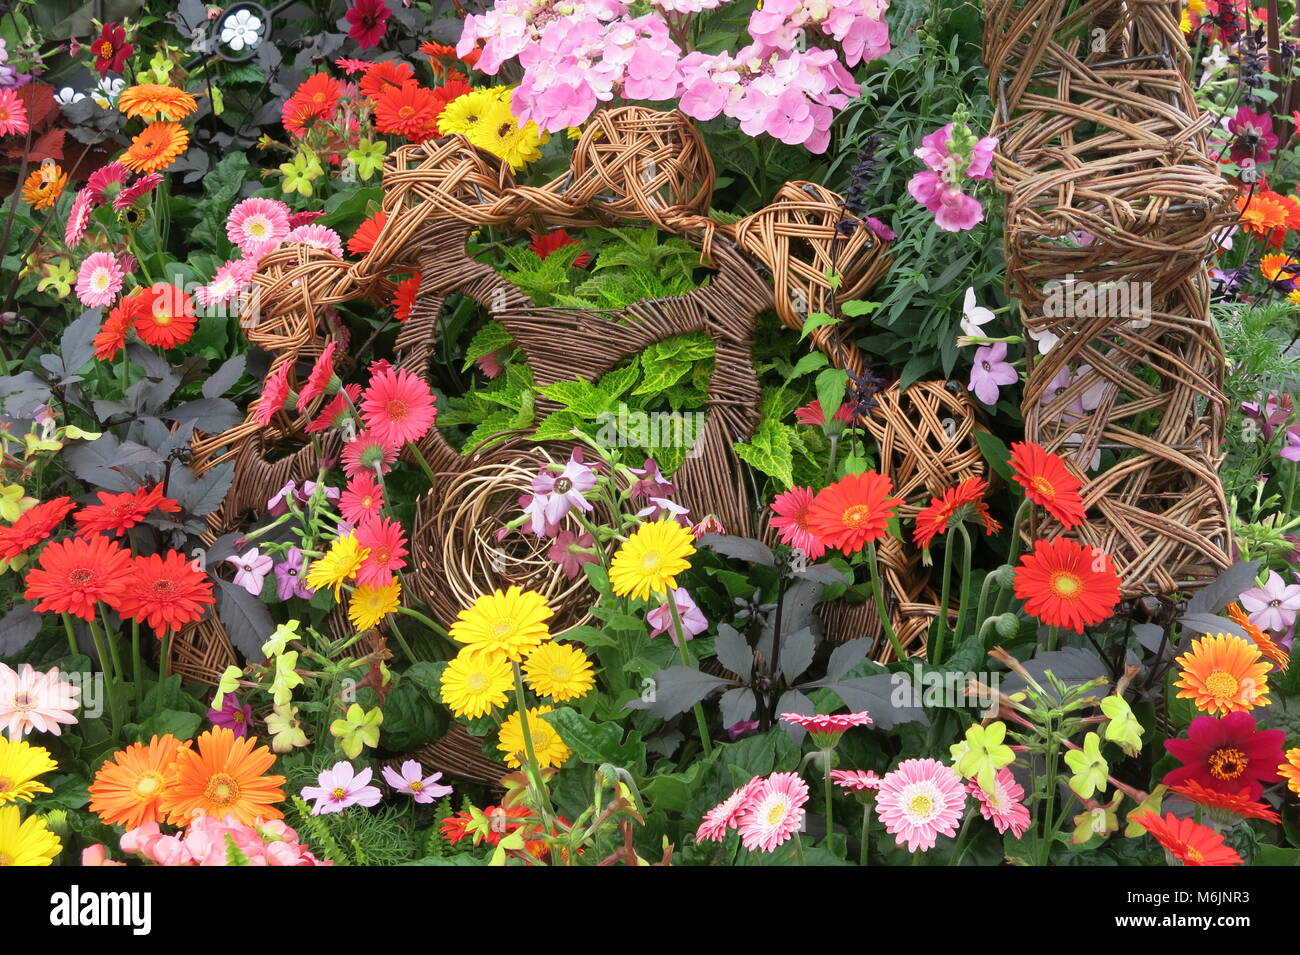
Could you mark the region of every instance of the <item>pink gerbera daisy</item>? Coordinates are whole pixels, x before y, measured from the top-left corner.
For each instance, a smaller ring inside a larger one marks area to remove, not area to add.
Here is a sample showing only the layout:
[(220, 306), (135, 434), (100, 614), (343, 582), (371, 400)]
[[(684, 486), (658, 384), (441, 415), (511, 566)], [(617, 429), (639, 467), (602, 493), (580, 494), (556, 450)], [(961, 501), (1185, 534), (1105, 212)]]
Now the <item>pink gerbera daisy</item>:
[(111, 186), (123, 184), (130, 175), (130, 170), (124, 163), (115, 160), (98, 169), (88, 177), (85, 188), (90, 192), (96, 202), (102, 202), (108, 199), (107, 191)]
[(69, 248), (75, 247), (81, 240), (84, 235), (89, 222), (89, 218), (95, 204), (93, 196), (88, 189), (84, 188), (77, 193), (72, 204), (70, 211), (65, 233), (65, 241)]
[(810, 530), (807, 521), (809, 508), (816, 496), (810, 488), (794, 486), (789, 491), (776, 495), (771, 507), (776, 516), (770, 520), (771, 527), (777, 530), (782, 543), (799, 549), (810, 559), (815, 560), (824, 556), (826, 544)]
[(10, 741), (15, 741), (33, 731), (61, 735), (61, 724), (76, 724), (77, 720), (73, 713), (79, 704), (77, 699), (80, 689), (77, 685), (62, 680), (57, 667), (43, 673), (24, 662), (17, 671), (0, 662), (0, 730), (5, 733)]
[(927, 851), (935, 846), (937, 834), (955, 835), (962, 818), (966, 797), (961, 779), (953, 769), (934, 759), (907, 759), (883, 778), (877, 794), (877, 812), (888, 832), (896, 836), (896, 845), (906, 844), (909, 852)]
[(29, 129), (29, 122), (26, 108), (21, 100), (12, 88), (2, 88), (0, 92), (0, 135), (19, 135), (27, 133)]
[(298, 405), (300, 409), (305, 408), (308, 403), (318, 396), (324, 393), (334, 373), (334, 356), (337, 345), (336, 340), (330, 340), (325, 346), (321, 354), (315, 362), (306, 382), (299, 393)]
[(130, 185), (123, 189), (113, 201), (113, 209), (119, 212), (126, 209), (133, 204), (135, 200), (155, 189), (164, 179), (161, 173), (154, 172), (143, 175)]
[(996, 773), (994, 791), (990, 796), (975, 780), (968, 784), (967, 791), (978, 800), (983, 818), (992, 821), (1000, 834), (1010, 829), (1015, 837), (1019, 838), (1029, 827), (1031, 820), (1029, 810), (1023, 805), (1024, 790), (1016, 781), (1010, 770), (1003, 768)]
[(232, 208), (227, 221), (227, 235), (246, 257), (255, 251), (265, 251), (284, 240), (290, 232), (289, 209), (282, 201), (260, 198), (250, 198), (242, 201)]
[(235, 296), (250, 283), (256, 270), (255, 266), (251, 261), (244, 259), (229, 260), (218, 268), (209, 284), (195, 289), (194, 298), (200, 305), (209, 306), (224, 302)]
[(360, 385), (354, 383), (346, 385), (331, 399), (306, 428), (308, 434), (322, 433), (331, 429), (343, 427), (346, 420), (354, 420), (353, 409), (360, 396), (361, 390)]
[(765, 779), (752, 793), (738, 826), (745, 849), (771, 852), (784, 843), (801, 828), (804, 815), (803, 806), (807, 801), (809, 792), (807, 785), (797, 773), (774, 773)]
[(343, 250), (341, 239), (337, 232), (325, 226), (310, 224), (299, 226), (290, 230), (284, 238), (284, 243), (297, 243), (324, 250), (336, 256), (342, 258)]
[(284, 361), (272, 370), (265, 381), (262, 394), (255, 403), (254, 419), (262, 427), (269, 425), (273, 415), (284, 407), (290, 392), (288, 377), (292, 365), (292, 361)]
[(867, 710), (855, 713), (806, 715), (792, 712), (780, 714), (780, 719), (790, 724), (802, 727), (811, 734), (816, 745), (823, 749), (833, 748), (845, 731), (856, 726), (867, 725), (873, 722)]
[(352, 441), (345, 444), (341, 456), (344, 473), (351, 479), (365, 473), (373, 473), (377, 470), (381, 473), (387, 473), (391, 465), (397, 459), (397, 448), (382, 440), (372, 431), (367, 430), (357, 435)]
[(428, 384), (420, 377), (404, 369), (394, 369), (390, 367), (376, 372), (364, 394), (360, 409), (367, 428), (381, 440), (394, 447), (422, 438), (436, 421), (437, 409)]
[(735, 790), (724, 800), (705, 814), (696, 834), (696, 841), (722, 841), (725, 837), (727, 830), (737, 828), (740, 820), (749, 805), (752, 796), (763, 784), (762, 777), (755, 777), (745, 785)]
[(860, 791), (875, 791), (879, 789), (882, 779), (873, 771), (849, 770), (832, 770), (830, 775), (835, 784), (847, 790)]
[(342, 493), (339, 500), (340, 511), (345, 520), (355, 526), (362, 524), (381, 515), (384, 503), (383, 488), (369, 471), (358, 475), (350, 481)]
[(110, 305), (121, 291), (124, 277), (116, 256), (107, 252), (97, 252), (88, 256), (80, 266), (76, 286), (76, 293), (80, 302), (87, 307), (102, 307)]
[(409, 552), (406, 546), (406, 537), (400, 523), (382, 518), (367, 521), (356, 528), (355, 535), (362, 548), (370, 551), (358, 571), (357, 580), (359, 585), (378, 587), (389, 585), (395, 572), (407, 565), (404, 558)]

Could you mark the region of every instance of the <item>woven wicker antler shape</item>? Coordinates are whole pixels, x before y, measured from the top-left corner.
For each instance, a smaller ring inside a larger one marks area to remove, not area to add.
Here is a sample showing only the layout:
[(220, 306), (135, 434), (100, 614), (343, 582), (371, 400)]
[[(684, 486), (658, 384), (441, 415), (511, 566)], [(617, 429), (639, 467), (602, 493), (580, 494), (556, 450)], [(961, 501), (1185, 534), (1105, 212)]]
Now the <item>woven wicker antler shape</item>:
[[(1026, 328), (1061, 338), (1045, 357), (1032, 354), (1023, 405), (1027, 438), (1067, 456), (1084, 481), (1089, 520), (1072, 532), (1080, 542), (1110, 552), (1121, 574), (1125, 596), (1171, 591), (1209, 579), (1229, 563), (1226, 502), (1217, 476), (1225, 401), (1222, 391), (1223, 354), (1208, 311), (1207, 259), (1213, 233), (1228, 220), (1232, 191), (1203, 149), (1207, 117), (1200, 117), (1185, 76), (1190, 60), (1178, 26), (1177, 4), (1144, 0), (992, 0), (987, 5), (984, 53), (1001, 118), (995, 180), (1007, 199), (1005, 240), (1008, 292), (1017, 296)], [(1044, 514), (1034, 514), (1035, 534), (1051, 536), (1061, 529)], [(1102, 451), (1115, 457), (1098, 471)]]

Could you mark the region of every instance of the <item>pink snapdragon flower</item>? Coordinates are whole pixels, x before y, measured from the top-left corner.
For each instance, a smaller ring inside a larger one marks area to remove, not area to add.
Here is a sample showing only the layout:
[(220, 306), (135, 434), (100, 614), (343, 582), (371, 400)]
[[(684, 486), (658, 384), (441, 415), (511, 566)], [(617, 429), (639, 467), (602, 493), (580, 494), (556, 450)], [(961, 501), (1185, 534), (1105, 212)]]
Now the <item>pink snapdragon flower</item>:
[(909, 194), (935, 215), (937, 225), (946, 231), (962, 231), (972, 228), (983, 219), (983, 208), (977, 200), (962, 191), (966, 179), (992, 179), (991, 163), (998, 141), (996, 137), (985, 137), (977, 140), (966, 125), (953, 122), (926, 136), (914, 153), (927, 167), (925, 171), (914, 174), (908, 184)]

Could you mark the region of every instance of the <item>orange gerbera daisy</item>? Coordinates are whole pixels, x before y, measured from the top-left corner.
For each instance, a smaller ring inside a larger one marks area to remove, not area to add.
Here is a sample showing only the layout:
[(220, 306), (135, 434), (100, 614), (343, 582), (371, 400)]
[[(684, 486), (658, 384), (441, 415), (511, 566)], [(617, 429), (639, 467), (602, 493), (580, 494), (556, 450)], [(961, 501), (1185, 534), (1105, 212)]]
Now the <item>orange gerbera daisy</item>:
[(931, 503), (917, 515), (914, 531), (914, 542), (927, 550), (936, 535), (946, 533), (953, 519), (962, 520), (978, 517), (983, 521), (987, 534), (995, 534), (1002, 527), (989, 514), (987, 504), (981, 497), (988, 486), (983, 478), (973, 477), (963, 481), (955, 487), (946, 489), (943, 494), (932, 499)]
[(360, 93), (376, 101), (383, 94), (391, 90), (399, 90), (414, 79), (414, 70), (408, 63), (388, 60), (376, 62), (368, 68), (359, 83)]
[(369, 253), (373, 248), (386, 221), (386, 214), (382, 210), (376, 212), (361, 223), (348, 241), (347, 246), (348, 251), (356, 255), (364, 255)]
[(1289, 215), (1289, 210), (1276, 193), (1265, 191), (1249, 197), (1239, 195), (1235, 201), (1240, 213), (1240, 224), (1246, 231), (1261, 235), (1269, 234), (1276, 229), (1286, 229)]
[(63, 496), (36, 505), (22, 514), (10, 526), (0, 526), (0, 560), (10, 560), (32, 547), (47, 540), (54, 529), (76, 506), (70, 497)]
[(1238, 603), (1234, 602), (1225, 607), (1225, 612), (1229, 618), (1243, 629), (1255, 644), (1262, 656), (1272, 664), (1280, 672), (1286, 672), (1289, 666), (1289, 653), (1272, 639), (1270, 635), (1252, 623), (1244, 610)]
[(185, 343), (193, 334), (196, 323), (194, 308), (189, 296), (185, 291), (173, 285), (159, 282), (144, 292), (143, 300), (134, 311), (134, 327), (141, 340), (150, 345), (166, 349)]
[(341, 83), (326, 73), (315, 73), (300, 85), (290, 100), (295, 107), (307, 110), (310, 117), (329, 118), (335, 113), (342, 91)]
[(809, 506), (806, 518), (808, 529), (826, 544), (849, 554), (859, 552), (865, 543), (884, 536), (887, 521), (894, 515), (895, 508), (905, 502), (902, 498), (892, 497), (892, 481), (888, 476), (869, 471), (861, 474), (849, 475), (821, 490)]
[(138, 291), (122, 298), (109, 312), (93, 340), (96, 357), (105, 361), (112, 360), (126, 344), (126, 337), (136, 317), (137, 312), (146, 302), (142, 292)]
[(121, 162), (137, 173), (155, 172), (166, 168), (188, 147), (189, 133), (177, 122), (161, 121), (151, 123), (140, 133), (133, 138), (131, 145), (121, 158)]
[(79, 536), (102, 532), (110, 533), (114, 536), (124, 536), (127, 530), (144, 521), (155, 508), (170, 513), (179, 512), (179, 503), (163, 495), (162, 485), (158, 484), (151, 489), (138, 488), (133, 492), (120, 493), (96, 492), (101, 504), (85, 506), (75, 516)]
[(78, 538), (65, 539), (47, 544), (41, 551), (37, 567), (28, 572), (24, 597), (39, 600), (34, 609), (39, 612), (68, 613), (87, 621), (94, 620), (98, 601), (102, 600), (111, 607), (118, 608), (131, 582), (131, 554), (118, 544), (103, 536), (88, 539)]
[(1269, 705), (1267, 675), (1271, 665), (1263, 660), (1259, 649), (1243, 637), (1221, 633), (1202, 637), (1192, 642), (1192, 651), (1177, 658), (1177, 662), (1183, 669), (1174, 685), (1180, 689), (1176, 697), (1192, 699), (1198, 709), (1211, 715), (1225, 714)]
[(1064, 459), (1047, 451), (1040, 445), (1030, 442), (1016, 442), (1011, 445), (1010, 463), (1014, 480), (1024, 488), (1027, 498), (1045, 509), (1068, 530), (1084, 521), (1085, 511), (1080, 493), (1083, 483), (1069, 471)]
[(1111, 616), (1120, 598), (1120, 580), (1110, 556), (1098, 548), (1087, 549), (1067, 538), (1035, 541), (1033, 553), (1022, 555), (1014, 576), (1013, 589), (1016, 596), (1024, 600), (1026, 611), (1048, 625), (1066, 627), (1082, 633), (1085, 626), (1102, 622)]
[(1294, 277), (1295, 272), (1300, 272), (1300, 266), (1292, 256), (1282, 253), (1274, 253), (1262, 256), (1259, 263), (1260, 274), (1269, 282), (1285, 281)]
[(417, 273), (399, 283), (391, 303), (394, 310), (394, 316), (398, 322), (405, 322), (409, 316), (418, 295), (421, 279), (420, 273)]
[(42, 210), (52, 207), (65, 188), (69, 178), (57, 164), (53, 165), (43, 165), (35, 170), (25, 179), (22, 190), (22, 197), (33, 209)]
[(1152, 811), (1130, 813), (1129, 820), (1138, 824), (1157, 840), (1172, 855), (1186, 866), (1217, 866), (1242, 864), (1242, 860), (1236, 851), (1225, 845), (1223, 836), (1206, 826), (1197, 823), (1191, 819), (1181, 819), (1171, 813), (1163, 817)]
[(399, 88), (388, 87), (376, 98), (375, 119), (376, 129), (384, 133), (398, 134), (416, 142), (423, 141), (436, 132), (435, 100), (431, 91), (412, 81)]
[(265, 774), (274, 764), (275, 758), (271, 751), (251, 738), (237, 738), (231, 729), (217, 726), (199, 736), (194, 747), (179, 750), (168, 771), (160, 807), (172, 825), (187, 826), (196, 811), (220, 818), (232, 814), (243, 824), (252, 825), (256, 819), (278, 819), (284, 814), (274, 805), (284, 799), (283, 776)]
[(165, 554), (133, 557), (131, 586), (120, 599), (118, 608), (122, 617), (148, 623), (159, 637), (169, 630), (178, 630), (186, 624), (202, 619), (206, 606), (215, 603), (211, 583), (206, 574), (195, 569), (190, 559), (180, 552), (170, 551)]
[(1186, 782), (1171, 786), (1170, 791), (1182, 796), (1195, 804), (1206, 807), (1213, 812), (1224, 814), (1230, 814), (1235, 817), (1257, 819), (1273, 823), (1280, 822), (1280, 815), (1263, 803), (1252, 799), (1248, 788), (1244, 788), (1233, 795), (1209, 789), (1193, 779)]
[(198, 108), (195, 98), (186, 91), (168, 85), (156, 84), (138, 84), (127, 89), (119, 96), (118, 109), (130, 118), (162, 116), (166, 120), (176, 121), (188, 116)]
[(1288, 788), (1296, 795), (1300, 795), (1300, 748), (1294, 748), (1285, 752), (1286, 761), (1278, 767), (1279, 774), (1286, 780)]
[(168, 772), (178, 752), (189, 747), (189, 742), (182, 743), (170, 734), (152, 737), (147, 745), (137, 742), (115, 753), (111, 761), (105, 761), (88, 789), (91, 799), (89, 808), (107, 825), (120, 825), (129, 830), (150, 822), (164, 822), (164, 815), (159, 806), (164, 791)]

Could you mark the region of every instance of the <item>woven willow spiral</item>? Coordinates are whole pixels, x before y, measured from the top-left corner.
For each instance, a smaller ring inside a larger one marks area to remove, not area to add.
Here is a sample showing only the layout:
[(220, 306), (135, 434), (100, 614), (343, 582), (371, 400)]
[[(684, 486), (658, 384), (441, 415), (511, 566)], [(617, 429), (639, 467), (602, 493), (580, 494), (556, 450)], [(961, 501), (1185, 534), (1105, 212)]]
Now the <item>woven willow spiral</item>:
[[(1006, 198), (1007, 291), (1018, 299), (1023, 322), (1030, 331), (1060, 336), (1045, 356), (1031, 352), (1023, 406), (1027, 438), (1066, 456), (1083, 481), (1089, 520), (1071, 532), (1080, 542), (1112, 554), (1122, 578), (1124, 596), (1170, 592), (1210, 579), (1229, 563), (1226, 501), (1217, 474), (1225, 406), (1221, 385), (1225, 361), (1208, 309), (1207, 263), (1213, 233), (1228, 221), (1233, 191), (1205, 151), (1204, 132), (1211, 118), (1200, 115), (1186, 77), (1191, 61), (1178, 24), (1180, 3), (1143, 0), (988, 0), (983, 50), (999, 115), (995, 181)], [(1034, 536), (1053, 536), (1061, 528), (1044, 513), (1033, 514)]]

